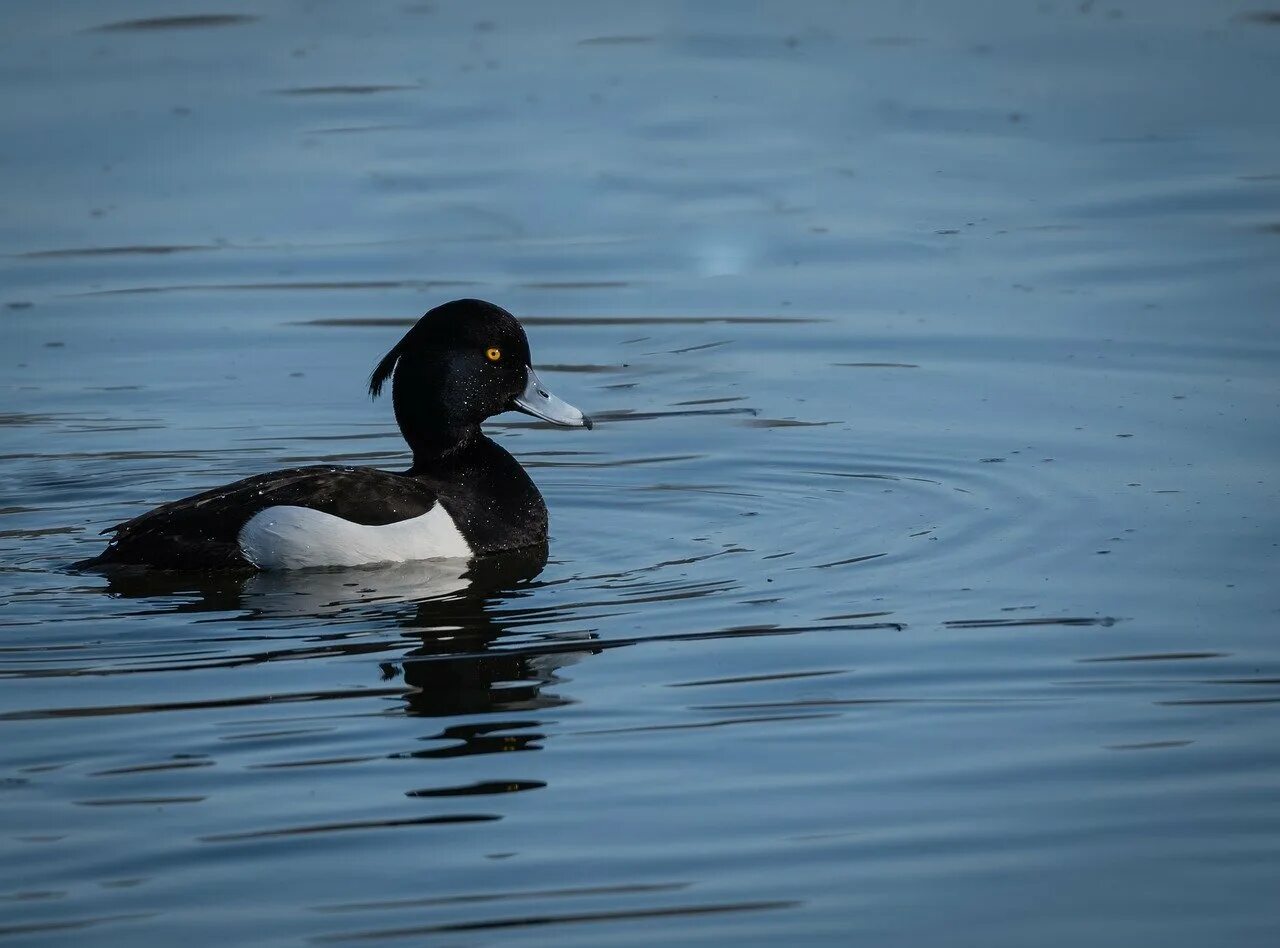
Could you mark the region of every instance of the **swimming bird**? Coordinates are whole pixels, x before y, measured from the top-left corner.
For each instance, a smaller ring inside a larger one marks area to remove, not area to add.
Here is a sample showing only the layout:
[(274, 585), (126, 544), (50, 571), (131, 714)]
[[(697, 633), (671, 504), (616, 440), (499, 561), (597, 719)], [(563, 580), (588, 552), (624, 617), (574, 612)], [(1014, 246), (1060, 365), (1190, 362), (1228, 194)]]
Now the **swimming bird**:
[(412, 467), (401, 473), (366, 467), (319, 465), (267, 472), (164, 505), (102, 532), (114, 534), (103, 553), (79, 566), (99, 567), (123, 564), (185, 570), (220, 568), (272, 570), (466, 558), (546, 544), (548, 517), (543, 496), (514, 457), (480, 431), (483, 420), (513, 409), (561, 426), (591, 428), (590, 418), (546, 390), (534, 371), (525, 330), (511, 313), (489, 302), (461, 298), (429, 310), (375, 366), (368, 383), (369, 394), (377, 398), (390, 378), (394, 416), (413, 457)]

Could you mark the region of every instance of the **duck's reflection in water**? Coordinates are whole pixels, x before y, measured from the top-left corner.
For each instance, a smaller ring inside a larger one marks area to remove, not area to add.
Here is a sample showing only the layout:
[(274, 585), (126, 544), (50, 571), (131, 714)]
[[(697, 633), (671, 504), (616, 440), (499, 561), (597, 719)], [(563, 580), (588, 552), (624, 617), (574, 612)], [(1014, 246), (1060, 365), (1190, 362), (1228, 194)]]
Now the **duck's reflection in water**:
[[(109, 596), (150, 600), (157, 611), (233, 613), (228, 622), (278, 624), (290, 635), (267, 635), (273, 647), (248, 654), (235, 664), (385, 653), (398, 648), (382, 633), (394, 631), (399, 645), (407, 638), (413, 645), (396, 660), (384, 660), (377, 665), (384, 683), (403, 679), (405, 712), (430, 717), (526, 711), (563, 705), (571, 700), (546, 689), (558, 682), (557, 670), (594, 652), (592, 634), (556, 635), (554, 625), (538, 625), (549, 634), (534, 640), (511, 624), (512, 602), (529, 595), (547, 560), (544, 546), (476, 561), (425, 561), (378, 568), (318, 570), (284, 572), (179, 574), (150, 571), (118, 571), (107, 575)], [(454, 726), (433, 737), (450, 745), (412, 756), (442, 756), (533, 748), (540, 734), (509, 735), (511, 728), (537, 728), (537, 722), (508, 720)], [(305, 622), (305, 643), (296, 641), (297, 621)]]
[[(430, 600), (420, 600), (401, 623), (421, 644), (404, 655), (398, 670), (412, 690), (405, 696), (408, 713), (431, 716), (539, 709), (564, 705), (568, 699), (543, 689), (557, 682), (556, 671), (593, 652), (591, 633), (579, 636), (580, 647), (566, 648), (563, 640), (528, 643), (528, 639), (502, 646), (502, 638), (514, 639), (515, 633), (499, 606), (526, 594), (530, 583), (546, 565), (546, 546), (503, 557), (490, 557), (472, 564), (464, 575), (464, 587)], [(482, 752), (493, 742), (485, 737), (499, 730), (508, 731), (513, 723), (489, 723), (452, 729), (476, 749), (457, 749), (453, 753)], [(522, 749), (539, 735), (501, 738), (501, 750)], [(395, 677), (398, 669), (392, 663), (383, 664), (384, 676)]]

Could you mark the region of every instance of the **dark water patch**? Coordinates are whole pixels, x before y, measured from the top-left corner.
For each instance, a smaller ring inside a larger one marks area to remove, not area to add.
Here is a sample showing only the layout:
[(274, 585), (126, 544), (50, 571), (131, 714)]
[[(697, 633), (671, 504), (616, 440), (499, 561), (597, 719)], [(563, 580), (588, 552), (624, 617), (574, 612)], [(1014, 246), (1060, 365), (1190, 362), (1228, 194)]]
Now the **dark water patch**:
[(249, 769), (262, 770), (281, 770), (326, 767), (365, 763), (377, 759), (377, 756), (363, 755), (347, 756), (285, 761), (251, 765)]
[(1256, 705), (1269, 705), (1280, 704), (1280, 696), (1267, 696), (1269, 697), (1246, 698), (1218, 698), (1161, 700), (1154, 703), (1163, 706), (1185, 706), (1189, 707), (1200, 706), (1210, 707), (1215, 706)]
[(833, 421), (808, 421), (795, 419), (777, 418), (756, 418), (742, 423), (746, 426), (756, 428), (786, 428), (819, 427), (834, 425), (840, 423)]
[[(55, 454), (33, 453), (24, 453), (0, 455), (0, 460), (10, 461), (19, 460), (102, 460), (127, 461), (152, 460), (170, 461), (215, 459), (226, 454), (259, 454), (261, 449), (251, 448), (212, 448), (207, 450), (175, 449), (166, 451), (135, 451), (123, 450), (96, 452), (64, 452)], [(139, 426), (128, 430), (147, 430), (153, 426)]]
[(734, 490), (727, 485), (671, 483), (663, 482), (654, 484), (636, 486), (634, 490), (643, 492), (647, 491), (708, 494), (729, 497), (737, 497), (749, 499), (759, 498), (761, 494), (757, 493)]
[(539, 363), (537, 367), (539, 372), (560, 372), (580, 374), (589, 374), (612, 373), (626, 370), (629, 366), (625, 364), (555, 363)]
[(787, 701), (761, 702), (747, 702), (727, 704), (690, 706), (689, 710), (700, 711), (748, 711), (793, 708), (850, 707), (872, 707), (902, 705), (971, 706), (991, 706), (1039, 704), (1049, 703), (1049, 699), (1012, 697), (1004, 698), (939, 697), (935, 698), (872, 697), (854, 698), (810, 698)]
[(367, 689), (338, 689), (322, 692), (295, 692), (197, 700), (102, 706), (49, 708), (11, 711), (0, 714), (0, 721), (109, 717), (167, 711), (176, 712), (300, 702), (328, 701), (350, 699), (365, 699), (384, 696), (398, 696), (404, 694), (405, 688), (371, 688)]
[[(816, 324), (828, 321), (824, 319), (815, 317), (705, 316), (611, 316), (587, 317), (521, 316), (521, 321), (529, 325), (554, 326), (667, 326), (690, 325), (761, 325)], [(636, 343), (647, 341), (651, 336), (626, 341)]]
[(1191, 740), (1164, 740), (1122, 744), (1106, 745), (1106, 749), (1121, 751), (1158, 750), (1170, 749), (1189, 746), (1195, 742)]
[[(269, 651), (206, 657), (211, 650), (188, 647), (173, 655), (180, 660), (170, 663), (157, 661), (170, 653), (132, 653), (127, 659), (134, 667), (73, 666), (69, 667), (31, 669), (23, 666), (0, 669), (0, 677), (29, 679), (80, 678), (107, 678), (127, 676), (148, 676), (168, 672), (227, 669), (270, 662), (292, 661), (349, 655), (369, 655), (396, 649), (397, 643), (381, 641), (354, 643), (341, 642), (325, 646), (313, 644), (292, 648), (279, 647)], [(320, 762), (305, 761), (297, 765), (314, 765), (334, 762), (325, 760)], [(369, 597), (364, 604), (371, 605), (377, 603), (381, 597)], [(9, 654), (20, 650), (4, 649)], [(189, 611), (180, 608), (173, 611)]]
[(578, 281), (545, 281), (531, 282), (519, 284), (519, 288), (534, 290), (560, 290), (624, 288), (634, 285), (630, 282), (614, 280), (596, 281), (582, 280)]
[[(732, 340), (721, 340), (717, 341), (699, 344), (674, 349), (666, 350), (664, 354), (681, 354), (718, 348), (732, 344)], [(655, 355), (664, 353), (646, 353)]]
[(577, 42), (579, 46), (594, 46), (598, 45), (605, 46), (634, 45), (648, 44), (656, 41), (657, 37), (649, 35), (606, 35), (582, 39)]
[(52, 900), (66, 897), (67, 893), (65, 890), (28, 890), (0, 895), (0, 901), (18, 902)]
[(125, 797), (113, 798), (105, 798), (78, 800), (73, 801), (74, 805), (90, 807), (162, 806), (205, 802), (207, 796), (186, 796)]
[(769, 723), (777, 723), (831, 718), (838, 715), (824, 713), (810, 714), (755, 716), (717, 719), (706, 721), (672, 724), (639, 725), (627, 727), (570, 732), (577, 735), (613, 735), (673, 731), (681, 731), (711, 729), (730, 726)]
[[(528, 326), (663, 326), (686, 325), (759, 325), (814, 324), (828, 321), (823, 319), (807, 317), (743, 317), (726, 316), (710, 317), (632, 316), (574, 317), (522, 315), (519, 321)], [(416, 323), (417, 318), (399, 317), (344, 317), (294, 321), (289, 325), (363, 328), (408, 328)], [(642, 337), (624, 342), (637, 343), (646, 341), (651, 337)], [(478, 285), (467, 283), (453, 283), (452, 285)], [(405, 285), (397, 283), (392, 286)]]
[(57, 259), (87, 257), (151, 256), (165, 256), (174, 254), (225, 249), (217, 245), (190, 245), (135, 245), (71, 248), (26, 252), (12, 255), (17, 258), (28, 259)]
[[(41, 653), (55, 654), (59, 652), (76, 651), (85, 651), (91, 647), (86, 644), (59, 644), (42, 641), (35, 649)], [(32, 646), (0, 646), (0, 653), (26, 653), (32, 651)]]
[[(1191, 136), (1187, 135), (1148, 133), (1139, 135), (1104, 136), (1098, 140), (1098, 144), (1109, 145), (1166, 145), (1192, 141)], [(1016, 288), (1029, 290), (1033, 289), (1019, 284)]]
[(335, 913), (348, 912), (377, 911), (491, 902), (530, 901), (558, 898), (571, 898), (613, 895), (630, 895), (677, 891), (689, 888), (690, 884), (686, 882), (644, 883), (509, 891), (488, 893), (472, 893), (446, 896), (350, 903), (316, 906), (314, 911)]
[(840, 362), (831, 364), (836, 367), (871, 368), (920, 368), (918, 364), (887, 362)]
[(804, 903), (797, 900), (760, 900), (731, 903), (717, 903), (584, 913), (550, 914), (380, 929), (341, 934), (315, 936), (312, 940), (318, 943), (393, 939), (426, 935), (593, 923), (619, 922), (629, 920), (675, 917), (687, 917), (761, 911), (773, 911), (798, 907)]
[(402, 446), (384, 451), (356, 452), (316, 454), (282, 455), (276, 459), (276, 462), (287, 466), (313, 464), (358, 465), (368, 462), (390, 462), (405, 455), (405, 450)]
[(448, 797), (502, 794), (542, 789), (548, 785), (544, 782), (533, 780), (508, 780), (506, 781), (481, 781), (461, 786), (421, 789), (405, 791), (405, 796), (419, 798)]
[(909, 36), (882, 36), (880, 37), (872, 37), (867, 40), (867, 44), (872, 46), (887, 47), (902, 47), (919, 45), (925, 41), (921, 38)]
[(53, 424), (65, 417), (60, 415), (14, 412), (0, 413), (0, 427)]
[(752, 675), (698, 680), (668, 684), (667, 687), (698, 687), (722, 685), (729, 685), (819, 677), (840, 674), (847, 670), (838, 669), (836, 670), (826, 670), (795, 672), (782, 672), (758, 675)]
[(388, 429), (374, 432), (364, 432), (337, 434), (320, 434), (261, 436), (238, 438), (237, 441), (248, 442), (289, 443), (296, 442), (317, 442), (321, 443), (339, 441), (350, 441), (396, 439), (401, 438), (398, 431)]
[[(527, 461), (523, 466), (529, 469), (546, 468), (568, 469), (573, 468), (618, 468), (645, 465), (665, 464), (681, 461), (697, 460), (698, 455), (668, 455), (664, 456), (633, 458), (614, 458), (603, 461)], [(529, 424), (522, 427), (545, 427), (541, 425)]]
[(339, 84), (334, 85), (291, 87), (271, 90), (274, 95), (304, 97), (318, 96), (365, 96), (389, 92), (419, 90), (421, 86), (412, 84)]
[[(580, 640), (562, 643), (552, 641), (540, 642), (533, 646), (519, 644), (510, 646), (495, 644), (490, 652), (508, 655), (547, 656), (564, 653), (581, 653), (585, 645), (594, 651), (623, 648), (665, 642), (702, 642), (726, 639), (745, 639), (800, 635), (808, 633), (823, 633), (857, 631), (903, 631), (907, 626), (900, 622), (880, 622), (813, 625), (761, 625), (736, 627), (710, 631), (654, 634), (591, 639), (588, 644)], [(693, 597), (668, 595), (655, 597), (651, 600), (631, 600), (666, 602)], [(441, 659), (416, 656), (405, 661), (419, 662), (433, 662)], [(456, 657), (480, 657), (483, 653), (460, 653)]]
[[(850, 565), (868, 561), (878, 559), (887, 555), (887, 553), (877, 553), (875, 554), (865, 554), (839, 560), (815, 565), (808, 568), (821, 569), (825, 569), (845, 565)], [(793, 569), (802, 567), (792, 567)]]
[[(608, 410), (591, 413), (595, 422), (621, 422), (642, 421), (678, 417), (697, 417), (742, 415), (755, 416), (758, 410), (750, 408), (717, 408), (713, 409), (695, 409), (644, 411), (626, 409)], [(528, 426), (533, 423), (523, 422), (518, 424)]]
[(89, 775), (95, 777), (130, 775), (166, 771), (194, 769), (211, 767), (215, 765), (213, 761), (207, 760), (175, 760), (160, 763), (140, 765), (110, 769), (93, 772)]
[(214, 843), (265, 840), (354, 831), (452, 825), (471, 823), (493, 822), (502, 819), (501, 815), (487, 814), (452, 814), (424, 817), (376, 820), (359, 820), (314, 824), (244, 832), (216, 834), (199, 837), (200, 841)]
[(990, 619), (945, 621), (943, 625), (948, 628), (963, 629), (994, 628), (1050, 625), (1083, 627), (1088, 626), (1110, 627), (1122, 620), (1112, 617), (1078, 617), (1067, 616), (1024, 619)]
[(258, 21), (261, 17), (245, 14), (196, 14), (188, 15), (144, 18), (119, 21), (91, 28), (92, 32), (151, 32), (156, 31), (213, 28), (247, 24)]
[(1236, 19), (1240, 21), (1272, 26), (1280, 25), (1280, 11), (1248, 11), (1237, 15)]
[[(71, 433), (117, 433), (156, 430), (163, 430), (167, 425), (156, 423), (122, 424), (96, 423), (91, 423), (76, 425), (68, 425), (66, 430)], [(100, 391), (111, 390), (115, 391), (128, 390), (142, 390), (136, 386), (122, 386), (109, 389), (91, 388), (86, 390), (93, 391)]]
[(379, 124), (379, 125), (345, 126), (311, 129), (305, 133), (309, 135), (345, 135), (364, 134), (393, 131), (400, 131), (413, 130), (415, 126), (404, 124)]
[(293, 321), (287, 324), (293, 326), (340, 327), (351, 328), (409, 328), (416, 324), (418, 318), (394, 317), (345, 317)]
[[(345, 280), (341, 281), (293, 281), (246, 283), (218, 283), (133, 287), (89, 291), (70, 295), (80, 297), (97, 297), (131, 295), (147, 295), (190, 292), (300, 291), (345, 291), (393, 289), (415, 289), (419, 290), (462, 287), (479, 285), (471, 281), (447, 280)], [(322, 320), (301, 323), (309, 325), (325, 325), (330, 323)], [(411, 325), (417, 320), (409, 320), (404, 324)]]
[(81, 930), (107, 924), (141, 920), (155, 917), (156, 913), (128, 913), (112, 915), (78, 918), (67, 918), (56, 920), (18, 924), (0, 924), (0, 937), (9, 937), (23, 935), (36, 935), (53, 932)]
[(282, 729), (270, 731), (260, 731), (248, 733), (221, 736), (218, 740), (227, 742), (244, 741), (262, 742), (287, 739), (307, 735), (311, 735), (331, 732), (333, 728), (323, 728), (311, 727), (309, 728), (302, 728)]
[(28, 529), (0, 530), (0, 539), (32, 539), (40, 537), (75, 534), (83, 532), (84, 528), (69, 526), (37, 528)]
[(677, 406), (695, 406), (738, 402), (747, 400), (747, 396), (728, 396), (724, 397), (719, 397), (692, 399), (673, 402), (672, 405)]
[(1176, 652), (1109, 656), (1077, 659), (1078, 662), (1086, 663), (1138, 662), (1200, 660), (1227, 657), (1229, 653), (1204, 651), (1206, 652)]
[(1260, 677), (1258, 678), (1228, 678), (1208, 679), (1202, 683), (1211, 684), (1250, 685), (1260, 685), (1271, 686), (1280, 684), (1280, 678), (1270, 677)]

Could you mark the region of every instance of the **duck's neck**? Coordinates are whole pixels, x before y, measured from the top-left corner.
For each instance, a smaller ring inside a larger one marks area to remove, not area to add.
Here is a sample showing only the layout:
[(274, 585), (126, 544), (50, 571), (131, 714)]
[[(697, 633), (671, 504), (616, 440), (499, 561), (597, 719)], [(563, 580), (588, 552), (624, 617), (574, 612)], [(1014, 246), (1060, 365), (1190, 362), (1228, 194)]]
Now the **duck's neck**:
[(424, 361), (425, 355), (407, 368), (402, 364), (397, 368), (392, 391), (394, 414), (402, 435), (413, 453), (413, 466), (410, 473), (419, 473), (438, 469), (454, 460), (481, 436), (477, 412), (471, 409), (467, 401), (447, 397), (447, 368)]
[(415, 427), (409, 430), (402, 424), (402, 433), (413, 454), (413, 463), (409, 474), (429, 473), (456, 463), (481, 436), (480, 426), (475, 425), (452, 428), (444, 426), (429, 428)]

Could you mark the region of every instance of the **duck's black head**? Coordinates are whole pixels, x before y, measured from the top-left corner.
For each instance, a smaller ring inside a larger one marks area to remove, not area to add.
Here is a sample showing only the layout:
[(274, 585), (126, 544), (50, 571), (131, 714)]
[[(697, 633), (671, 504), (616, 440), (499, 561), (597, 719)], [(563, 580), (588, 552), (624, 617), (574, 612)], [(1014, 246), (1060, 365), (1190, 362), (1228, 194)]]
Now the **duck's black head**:
[(525, 330), (511, 313), (491, 303), (474, 299), (462, 299), (443, 304), (427, 312), (381, 360), (370, 377), (369, 392), (377, 397), (388, 377), (392, 377), (392, 397), (396, 419), (415, 456), (415, 466), (456, 449), (478, 431), (481, 421), (508, 410), (518, 410), (566, 427), (591, 427), (591, 421), (580, 411), (550, 394), (535, 375)]

